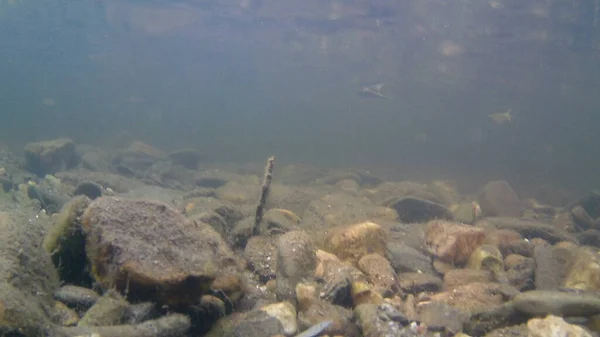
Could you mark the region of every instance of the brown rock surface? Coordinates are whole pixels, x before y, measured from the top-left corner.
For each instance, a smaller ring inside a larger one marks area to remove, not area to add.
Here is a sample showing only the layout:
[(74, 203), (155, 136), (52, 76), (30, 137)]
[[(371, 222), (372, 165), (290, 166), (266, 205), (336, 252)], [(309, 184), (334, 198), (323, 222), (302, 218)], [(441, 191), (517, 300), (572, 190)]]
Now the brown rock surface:
[(432, 221), (427, 224), (425, 236), (427, 247), (431, 253), (444, 262), (460, 264), (466, 262), (472, 252), (483, 243), (485, 239), (485, 235), (482, 229), (473, 227), (468, 225), (458, 224), (446, 221)]
[(364, 272), (368, 279), (368, 281), (380, 289), (384, 289), (389, 292), (393, 292), (398, 288), (396, 274), (389, 261), (385, 258), (378, 254), (369, 254), (362, 257), (358, 262), (358, 266), (362, 272)]
[(365, 222), (354, 225), (334, 228), (330, 231), (325, 240), (325, 250), (337, 255), (341, 260), (350, 262), (356, 266), (362, 256), (373, 253), (376, 253), (382, 256), (386, 256), (386, 234), (382, 227), (375, 223), (371, 222)]
[(153, 299), (172, 305), (187, 303), (195, 300), (207, 290), (219, 271), (226, 267), (235, 265), (234, 255), (218, 233), (206, 224), (192, 222), (176, 210), (163, 203), (145, 200), (131, 200), (112, 197), (102, 197), (92, 202), (83, 215), (82, 224), (87, 236), (86, 252), (91, 263), (93, 277), (104, 287), (109, 288), (115, 286), (121, 290), (128, 289), (130, 297), (140, 299)]
[(479, 203), (485, 216), (495, 216), (520, 217), (523, 211), (523, 208), (521, 202), (515, 192), (507, 182), (503, 180), (489, 182), (485, 185), (479, 199)]

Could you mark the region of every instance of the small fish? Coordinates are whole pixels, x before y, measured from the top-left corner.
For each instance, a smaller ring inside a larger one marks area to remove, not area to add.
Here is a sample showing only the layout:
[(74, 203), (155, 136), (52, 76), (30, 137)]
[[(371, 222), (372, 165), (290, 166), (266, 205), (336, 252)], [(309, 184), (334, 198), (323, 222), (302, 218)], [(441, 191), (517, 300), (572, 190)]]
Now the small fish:
[(362, 96), (368, 97), (387, 98), (381, 92), (382, 87), (383, 88), (384, 84), (382, 83), (376, 83), (378, 84), (370, 85), (363, 85), (358, 94)]
[(315, 325), (314, 325), (308, 329), (299, 334), (298, 334), (294, 337), (313, 337), (317, 336), (326, 329), (332, 324), (333, 324), (333, 321), (324, 321)]
[(512, 121), (511, 109), (507, 109), (509, 110), (503, 113), (494, 113), (489, 115), (489, 116), (496, 124), (501, 125), (506, 123)]
[(43, 105), (47, 107), (51, 107), (56, 105), (56, 103), (55, 99), (50, 97), (45, 97), (47, 98), (42, 99), (42, 105)]

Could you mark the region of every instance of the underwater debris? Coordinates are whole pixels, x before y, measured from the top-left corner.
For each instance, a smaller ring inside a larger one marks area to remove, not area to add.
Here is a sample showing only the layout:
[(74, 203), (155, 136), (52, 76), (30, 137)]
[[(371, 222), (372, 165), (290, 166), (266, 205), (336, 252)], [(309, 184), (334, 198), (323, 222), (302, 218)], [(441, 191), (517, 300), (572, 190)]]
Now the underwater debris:
[(257, 206), (255, 219), (254, 230), (253, 229), (254, 235), (258, 234), (259, 225), (262, 220), (264, 213), (264, 208), (270, 189), (270, 184), (271, 186), (273, 168), (275, 163), (275, 155), (268, 158), (265, 170), (263, 179), (263, 183), (261, 187), (261, 193), (258, 205)]
[(378, 84), (368, 85), (363, 85), (358, 93), (358, 95), (365, 97), (386, 98), (388, 98), (382, 94), (381, 91), (384, 85), (383, 83), (376, 83)]
[(502, 125), (508, 122), (512, 121), (511, 109), (509, 108), (506, 112), (500, 113), (495, 113), (488, 115), (493, 121), (495, 123), (499, 125)]

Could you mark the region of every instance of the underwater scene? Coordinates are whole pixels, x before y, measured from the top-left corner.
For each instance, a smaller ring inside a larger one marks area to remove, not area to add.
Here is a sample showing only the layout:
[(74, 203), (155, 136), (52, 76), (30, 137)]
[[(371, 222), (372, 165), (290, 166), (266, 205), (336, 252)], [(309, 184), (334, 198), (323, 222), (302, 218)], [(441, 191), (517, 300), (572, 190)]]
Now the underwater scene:
[(0, 0), (0, 337), (591, 337), (600, 335), (600, 0), (303, 0)]

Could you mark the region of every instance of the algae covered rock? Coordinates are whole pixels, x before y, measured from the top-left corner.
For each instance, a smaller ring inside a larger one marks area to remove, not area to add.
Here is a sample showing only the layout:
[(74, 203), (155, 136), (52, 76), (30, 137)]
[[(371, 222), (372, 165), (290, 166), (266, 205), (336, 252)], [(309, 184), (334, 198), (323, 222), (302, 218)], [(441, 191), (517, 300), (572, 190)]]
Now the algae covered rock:
[(67, 170), (74, 167), (79, 163), (80, 159), (76, 151), (76, 146), (72, 140), (63, 138), (53, 140), (31, 143), (25, 146), (25, 166), (27, 170), (41, 176)]
[(348, 261), (356, 266), (361, 258), (366, 255), (373, 253), (378, 254), (382, 256), (386, 256), (386, 233), (382, 227), (375, 223), (369, 221), (349, 226), (337, 227), (330, 230), (325, 240), (325, 250), (334, 254), (344, 261)]
[(82, 225), (86, 234), (86, 252), (91, 264), (91, 275), (105, 288), (117, 287), (121, 291), (128, 289), (130, 298), (139, 299), (151, 299), (171, 305), (186, 304), (196, 300), (207, 291), (219, 272), (229, 266), (234, 267), (236, 263), (233, 253), (218, 233), (208, 225), (191, 221), (169, 205), (160, 202), (144, 200), (123, 199), (112, 197), (101, 197), (90, 204), (82, 217)]
[(58, 216), (53, 217), (54, 223), (43, 239), (42, 246), (46, 252), (50, 255), (55, 266), (60, 266), (59, 271), (62, 280), (69, 282), (76, 282), (81, 281), (82, 276), (87, 274), (83, 272), (87, 263), (85, 253), (85, 239), (79, 221), (80, 217), (88, 206), (91, 201), (85, 196), (77, 196), (63, 206)]
[(49, 318), (46, 313), (51, 311), (54, 305), (52, 295), (58, 287), (58, 277), (49, 255), (40, 246), (44, 225), (36, 218), (32, 219), (24, 218), (6, 213), (0, 213), (0, 335), (4, 336), (19, 332), (15, 335), (36, 336), (44, 335), (52, 329)]

